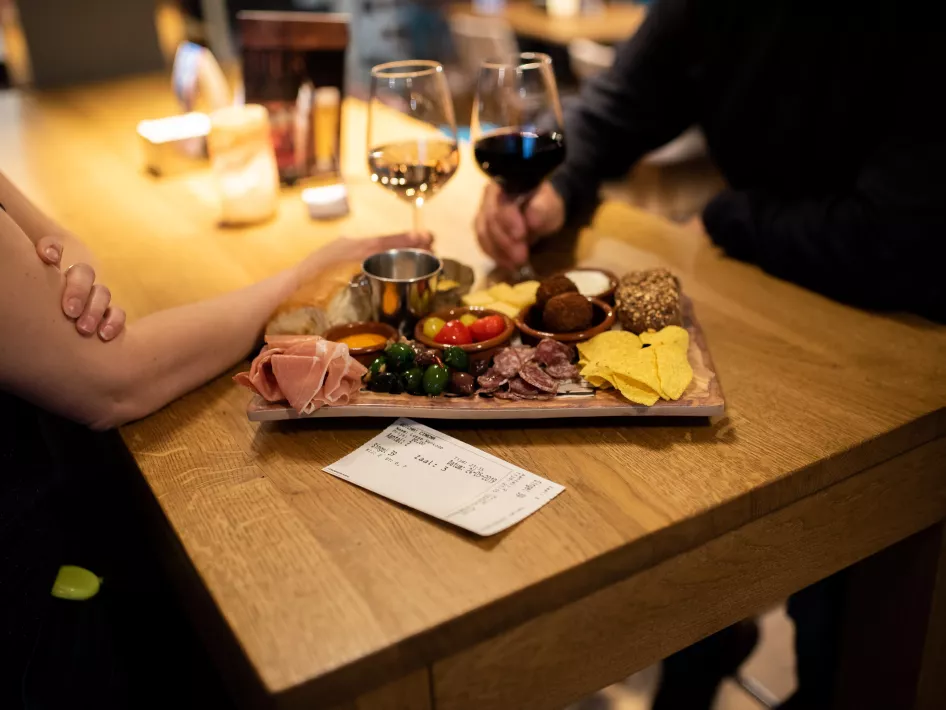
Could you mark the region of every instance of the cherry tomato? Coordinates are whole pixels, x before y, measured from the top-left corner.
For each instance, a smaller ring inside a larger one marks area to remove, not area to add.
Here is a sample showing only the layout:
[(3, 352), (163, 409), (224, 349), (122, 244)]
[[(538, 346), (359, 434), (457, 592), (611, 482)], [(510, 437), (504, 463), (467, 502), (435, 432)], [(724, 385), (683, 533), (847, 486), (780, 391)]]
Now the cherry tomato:
[(460, 345), (473, 343), (473, 340), (469, 328), (458, 320), (452, 320), (447, 322), (435, 337), (435, 342), (442, 344)]
[(443, 327), (445, 323), (441, 318), (431, 317), (424, 321), (423, 332), (426, 337), (431, 339), (435, 339), (437, 335)]
[(459, 319), (463, 324), (469, 327), (478, 321), (478, 317), (471, 313), (467, 313), (462, 315)]
[(469, 328), (473, 339), (477, 342), (482, 342), (497, 337), (505, 330), (506, 326), (504, 319), (498, 315), (492, 315), (481, 318)]

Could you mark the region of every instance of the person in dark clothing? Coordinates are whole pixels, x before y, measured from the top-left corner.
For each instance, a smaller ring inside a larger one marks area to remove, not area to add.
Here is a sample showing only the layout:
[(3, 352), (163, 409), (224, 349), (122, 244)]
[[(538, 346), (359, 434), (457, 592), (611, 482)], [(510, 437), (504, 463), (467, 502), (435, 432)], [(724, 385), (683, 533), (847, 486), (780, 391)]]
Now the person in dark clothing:
[[(621, 177), (645, 154), (667, 143), (696, 123), (705, 132), (710, 154), (730, 186), (711, 201), (701, 215), (705, 233), (731, 257), (755, 263), (772, 274), (864, 308), (911, 311), (935, 320), (946, 320), (946, 287), (939, 274), (946, 251), (946, 108), (935, 89), (946, 69), (946, 46), (939, 33), (927, 32), (915, 7), (908, 16), (887, 3), (718, 0), (658, 0), (637, 34), (618, 49), (614, 67), (590, 81), (565, 113), (566, 162), (524, 203), (492, 184), (486, 189), (475, 225), (480, 245), (502, 267), (513, 271), (527, 262), (530, 246), (590, 212), (602, 181)], [(799, 690), (783, 707), (814, 710), (831, 706), (845, 583), (844, 571), (792, 596), (788, 610), (796, 625)], [(758, 635), (753, 623), (742, 622), (667, 658), (654, 710), (701, 710), (709, 707), (723, 676), (733, 673), (752, 650)]]
[(756, 263), (769, 272), (843, 301), (870, 308), (913, 311), (938, 320), (946, 319), (946, 289), (938, 275), (946, 230), (946, 143), (946, 106), (934, 89), (946, 68), (946, 47), (937, 33), (926, 32), (914, 9), (908, 19), (888, 4), (843, 2), (795, 3), (788, 0), (659, 0), (636, 35), (618, 49), (614, 67), (589, 82), (565, 119), (567, 162), (534, 195), (524, 209), (494, 186), (487, 188), (476, 224), (479, 242), (501, 267), (514, 268), (526, 262), (530, 242), (553, 234), (594, 202), (601, 180), (623, 176), (637, 160), (697, 123), (705, 133), (711, 156), (731, 186), (710, 202), (701, 216), (708, 236), (732, 257)]

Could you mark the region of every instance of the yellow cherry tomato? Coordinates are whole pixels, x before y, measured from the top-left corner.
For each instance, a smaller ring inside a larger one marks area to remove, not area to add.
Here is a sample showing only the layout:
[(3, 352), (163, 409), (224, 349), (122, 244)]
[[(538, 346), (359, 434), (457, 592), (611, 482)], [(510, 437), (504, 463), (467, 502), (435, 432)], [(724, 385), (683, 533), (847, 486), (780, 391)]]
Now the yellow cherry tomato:
[(439, 318), (431, 317), (424, 322), (423, 332), (426, 337), (433, 340), (436, 336), (445, 325), (445, 321)]
[(470, 326), (478, 320), (477, 316), (471, 313), (466, 313), (459, 318), (460, 322), (461, 322), (468, 327)]

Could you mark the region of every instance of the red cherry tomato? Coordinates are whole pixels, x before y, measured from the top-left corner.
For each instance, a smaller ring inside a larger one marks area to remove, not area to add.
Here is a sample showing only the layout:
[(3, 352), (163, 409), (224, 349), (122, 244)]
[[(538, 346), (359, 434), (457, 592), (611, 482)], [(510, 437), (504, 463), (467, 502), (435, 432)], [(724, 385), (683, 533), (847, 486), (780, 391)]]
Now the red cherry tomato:
[(468, 327), (458, 320), (452, 320), (447, 322), (435, 337), (435, 342), (446, 345), (460, 345), (469, 344), (473, 342), (472, 336)]
[(502, 334), (506, 327), (504, 319), (498, 315), (491, 315), (481, 318), (470, 326), (470, 331), (473, 338), (476, 342), (482, 342), (496, 337)]

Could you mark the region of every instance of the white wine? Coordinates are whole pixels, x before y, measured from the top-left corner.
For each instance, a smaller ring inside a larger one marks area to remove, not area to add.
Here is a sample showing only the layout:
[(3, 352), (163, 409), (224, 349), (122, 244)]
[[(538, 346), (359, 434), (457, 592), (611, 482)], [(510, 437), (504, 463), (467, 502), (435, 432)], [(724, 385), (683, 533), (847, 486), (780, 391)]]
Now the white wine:
[(403, 200), (419, 205), (438, 192), (456, 172), (459, 162), (459, 155), (456, 142), (447, 140), (419, 140), (388, 144), (370, 150), (368, 159), (372, 181), (392, 191)]

